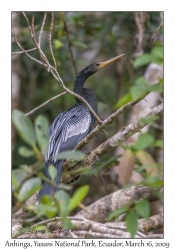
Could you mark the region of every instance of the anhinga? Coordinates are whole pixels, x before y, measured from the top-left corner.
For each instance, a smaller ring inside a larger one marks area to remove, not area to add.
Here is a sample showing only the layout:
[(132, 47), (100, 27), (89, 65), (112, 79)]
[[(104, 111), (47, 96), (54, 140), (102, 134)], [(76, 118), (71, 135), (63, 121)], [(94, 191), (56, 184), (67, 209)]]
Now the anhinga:
[[(95, 121), (94, 117), (86, 106), (86, 105), (76, 98), (76, 104), (68, 110), (60, 114), (49, 127), (48, 132), (50, 138), (47, 152), (45, 156), (45, 177), (50, 178), (48, 171), (48, 168), (51, 164), (55, 166), (57, 170), (57, 175), (55, 179), (55, 184), (59, 185), (63, 166), (64, 160), (58, 160), (57, 157), (58, 153), (67, 150), (73, 150), (77, 146), (79, 142), (89, 134)], [(97, 114), (97, 102), (96, 97), (94, 91), (88, 88), (84, 88), (84, 84), (87, 78), (95, 73), (108, 64), (118, 59), (124, 55), (124, 54), (118, 56), (104, 62), (96, 62), (89, 65), (81, 71), (78, 74), (75, 80), (74, 87), (73, 91), (85, 99)], [(38, 202), (43, 195), (49, 194), (54, 195), (57, 189), (53, 187), (49, 184), (45, 182), (42, 188), (39, 192), (37, 199)]]

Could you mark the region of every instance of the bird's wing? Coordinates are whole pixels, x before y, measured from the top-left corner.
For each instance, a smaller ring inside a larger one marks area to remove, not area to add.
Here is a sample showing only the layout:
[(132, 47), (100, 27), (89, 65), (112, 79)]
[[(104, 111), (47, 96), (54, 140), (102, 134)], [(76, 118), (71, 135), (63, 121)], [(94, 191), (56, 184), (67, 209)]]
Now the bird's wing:
[(53, 123), (52, 126), (52, 130), (50, 135), (50, 139), (47, 153), (45, 159), (46, 161), (51, 160), (52, 164), (53, 163), (57, 161), (56, 157), (60, 151), (69, 150), (73, 150), (77, 145), (89, 132), (91, 128), (92, 119), (90, 114), (87, 108), (83, 106), (78, 105), (63, 113), (62, 112), (63, 116), (57, 117)]

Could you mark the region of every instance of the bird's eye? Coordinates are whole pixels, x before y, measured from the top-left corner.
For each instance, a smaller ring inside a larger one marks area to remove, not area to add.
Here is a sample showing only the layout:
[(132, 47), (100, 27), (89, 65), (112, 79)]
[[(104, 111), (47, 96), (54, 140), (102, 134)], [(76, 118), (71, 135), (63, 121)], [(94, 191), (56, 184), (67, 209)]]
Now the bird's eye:
[(100, 64), (101, 63), (96, 63), (96, 66), (99, 66)]

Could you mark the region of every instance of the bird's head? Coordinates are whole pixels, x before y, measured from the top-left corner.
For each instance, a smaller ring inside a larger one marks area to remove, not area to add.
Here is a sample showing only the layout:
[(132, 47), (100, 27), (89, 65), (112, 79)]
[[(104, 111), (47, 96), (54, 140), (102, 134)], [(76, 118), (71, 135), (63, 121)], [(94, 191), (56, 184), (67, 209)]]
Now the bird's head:
[(124, 55), (125, 54), (121, 54), (121, 55), (115, 57), (103, 62), (95, 62), (89, 65), (80, 72), (79, 74), (85, 74), (89, 76), (95, 73), (101, 69), (103, 67), (118, 59)]

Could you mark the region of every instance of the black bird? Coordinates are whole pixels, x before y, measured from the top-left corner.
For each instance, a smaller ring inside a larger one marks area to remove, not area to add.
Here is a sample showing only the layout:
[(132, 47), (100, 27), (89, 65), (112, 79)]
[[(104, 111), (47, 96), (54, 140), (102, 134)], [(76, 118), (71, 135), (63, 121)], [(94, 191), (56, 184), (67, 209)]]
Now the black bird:
[[(45, 177), (50, 178), (48, 171), (48, 168), (51, 164), (55, 166), (57, 170), (57, 175), (55, 179), (55, 183), (59, 186), (64, 160), (58, 160), (57, 157), (58, 153), (67, 150), (73, 150), (77, 146), (79, 142), (89, 134), (95, 121), (94, 117), (86, 106), (86, 105), (76, 98), (76, 104), (68, 110), (60, 114), (49, 127), (48, 132), (50, 138), (47, 153), (45, 156)], [(97, 102), (96, 97), (94, 91), (88, 88), (84, 88), (84, 84), (87, 78), (95, 73), (108, 64), (120, 58), (123, 54), (118, 56), (104, 62), (96, 62), (89, 65), (81, 71), (78, 74), (75, 80), (74, 87), (73, 91), (85, 99), (97, 114)], [(45, 182), (42, 188), (39, 192), (37, 199), (38, 202), (43, 195), (49, 194), (54, 195), (57, 189)]]

